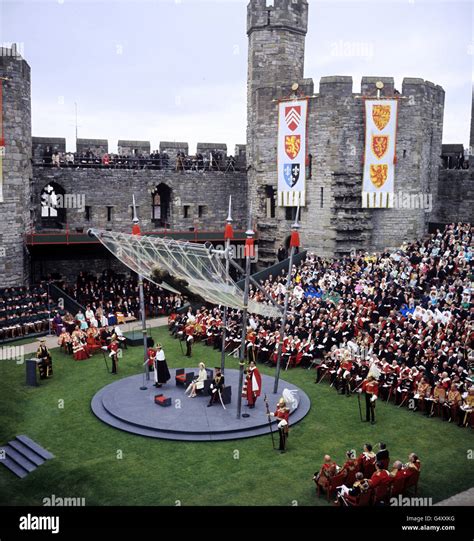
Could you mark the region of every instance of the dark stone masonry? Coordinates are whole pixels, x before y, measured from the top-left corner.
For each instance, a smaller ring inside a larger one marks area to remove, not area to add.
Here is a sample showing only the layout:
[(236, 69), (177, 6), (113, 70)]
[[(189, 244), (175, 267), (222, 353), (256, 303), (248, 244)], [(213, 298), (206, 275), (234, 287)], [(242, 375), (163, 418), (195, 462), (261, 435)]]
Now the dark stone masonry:
[[(118, 140), (118, 154), (149, 157), (155, 150), (168, 155), (172, 166), (167, 170), (147, 167), (139, 168), (84, 167), (77, 163), (68, 167), (51, 167), (40, 163), (46, 147), (64, 154), (67, 150), (65, 138), (31, 137), (30, 67), (15, 49), (0, 49), (0, 75), (3, 79), (3, 124), (5, 140), (0, 230), (0, 287), (28, 283), (30, 271), (36, 276), (47, 272), (77, 270), (88, 259), (94, 268), (113, 268), (109, 258), (94, 252), (78, 254), (74, 264), (70, 253), (61, 260), (61, 249), (29, 252), (24, 235), (31, 232), (80, 231), (92, 227), (130, 232), (132, 195), (135, 195), (142, 231), (157, 232), (166, 230), (222, 230), (227, 214), (228, 197), (232, 194), (234, 227), (245, 230), (250, 202), (258, 235), (260, 267), (274, 263), (278, 246), (288, 240), (294, 209), (279, 208), (275, 203), (277, 192), (276, 150), (277, 146), (278, 99), (290, 97), (293, 83), (299, 83), (298, 94), (309, 97), (307, 154), (311, 156), (311, 174), (306, 183), (306, 205), (301, 214), (301, 238), (303, 246), (325, 256), (338, 256), (356, 249), (377, 250), (396, 247), (404, 241), (423, 237), (430, 225), (459, 221), (471, 222), (474, 208), (474, 167), (463, 170), (441, 168), (441, 151), (445, 92), (440, 86), (418, 78), (404, 78), (401, 88), (395, 88), (393, 77), (362, 77), (360, 93), (354, 93), (352, 76), (322, 76), (318, 86), (304, 74), (305, 38), (308, 27), (309, 6), (306, 0), (251, 0), (248, 6), (247, 29), (249, 43), (248, 62), (247, 144), (235, 145), (236, 172), (175, 170), (177, 155), (200, 153), (207, 159), (217, 152), (224, 160), (233, 152), (221, 143), (199, 143), (196, 149), (190, 149), (188, 143), (164, 141), (153, 147), (149, 141)], [(377, 81), (383, 82), (382, 97), (399, 97), (399, 107), (396, 149), (395, 192), (430, 196), (430, 210), (399, 208), (380, 210), (361, 209), (361, 200), (364, 142), (363, 96), (376, 96)], [(74, 203), (54, 216), (45, 215), (40, 204), (51, 191)], [(102, 139), (77, 139), (78, 154), (92, 151), (98, 158), (109, 151), (109, 141)], [(474, 147), (474, 127), (471, 119), (470, 149)]]

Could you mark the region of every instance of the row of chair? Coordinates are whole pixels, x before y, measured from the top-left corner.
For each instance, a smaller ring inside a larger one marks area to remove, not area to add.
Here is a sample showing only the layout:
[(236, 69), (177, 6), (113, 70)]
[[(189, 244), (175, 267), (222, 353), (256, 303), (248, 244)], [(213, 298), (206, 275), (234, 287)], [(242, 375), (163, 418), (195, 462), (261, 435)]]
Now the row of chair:
[[(381, 484), (362, 493), (357, 496), (352, 496), (348, 495), (344, 496), (347, 505), (354, 506), (362, 506), (377, 505), (383, 502), (387, 502), (389, 499), (406, 493), (413, 488), (416, 496), (418, 489), (418, 484), (420, 472), (415, 470), (411, 475), (393, 480), (386, 484)], [(328, 502), (336, 496), (338, 486), (344, 485), (351, 487), (355, 480), (355, 472), (351, 472), (347, 474), (343, 471), (330, 479), (329, 484), (325, 490)], [(319, 498), (323, 489), (317, 484), (317, 492)]]

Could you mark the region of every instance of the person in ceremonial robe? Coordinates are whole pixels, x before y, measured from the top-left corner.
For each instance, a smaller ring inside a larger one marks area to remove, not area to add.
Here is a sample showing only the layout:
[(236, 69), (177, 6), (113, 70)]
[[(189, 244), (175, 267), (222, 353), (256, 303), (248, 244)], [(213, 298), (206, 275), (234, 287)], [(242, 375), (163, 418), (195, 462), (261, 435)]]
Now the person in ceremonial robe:
[(156, 350), (152, 347), (149, 347), (147, 351), (147, 361), (148, 371), (152, 373), (155, 369)]
[(38, 366), (39, 371), (40, 379), (46, 379), (52, 376), (53, 374), (52, 358), (50, 353), (46, 345), (46, 340), (41, 338), (40, 343), (35, 356), (39, 359)]
[(437, 415), (443, 415), (444, 404), (446, 400), (446, 390), (441, 379), (436, 383), (433, 394), (433, 401), (430, 413), (431, 418), (435, 413), (435, 409)]
[(392, 480), (389, 472), (386, 469), (385, 470), (381, 461), (377, 461), (375, 465), (376, 469), (369, 480), (369, 484), (372, 488), (376, 488), (377, 486), (382, 485), (388, 486)]
[(422, 377), (421, 381), (417, 384), (416, 392), (414, 395), (415, 406), (413, 411), (417, 410), (420, 405), (422, 410), (428, 409), (425, 404), (430, 403), (424, 401), (431, 396), (431, 386), (428, 381), (427, 377)]
[(73, 333), (72, 344), (72, 348), (73, 352), (74, 360), (79, 361), (87, 359), (89, 356), (85, 346), (82, 342), (78, 335)]
[(252, 360), (249, 364), (247, 371), (243, 390), (245, 391), (244, 397), (247, 399), (248, 407), (252, 409), (255, 405), (257, 398), (261, 395), (262, 381), (261, 376), (255, 362)]
[(463, 399), (463, 403), (460, 407), (460, 415), (459, 426), (474, 426), (474, 386), (471, 386), (468, 390), (467, 396)]
[(349, 450), (346, 453), (346, 460), (343, 466), (342, 465), (341, 473), (345, 471), (346, 475), (347, 476), (355, 474), (353, 473), (359, 471), (360, 467), (358, 462), (354, 455), (353, 451)]
[(65, 328), (63, 328), (60, 335), (58, 339), (58, 345), (65, 350), (66, 353), (71, 354), (73, 353), (72, 344), (72, 340), (71, 336), (69, 332), (67, 332)]
[(330, 455), (324, 455), (324, 462), (319, 471), (314, 473), (313, 479), (316, 484), (323, 489), (326, 490), (330, 483), (331, 478), (335, 476), (338, 471), (338, 467), (336, 463), (332, 460)]
[(447, 417), (449, 414), (449, 418), (448, 422), (456, 422), (458, 415), (458, 411), (462, 403), (462, 397), (460, 393), (456, 384), (452, 383), (447, 395), (447, 400), (445, 404), (447, 411)]
[(155, 379), (155, 387), (160, 387), (168, 381), (171, 377), (167, 364), (164, 351), (161, 344), (157, 344), (156, 348), (155, 365), (154, 377)]

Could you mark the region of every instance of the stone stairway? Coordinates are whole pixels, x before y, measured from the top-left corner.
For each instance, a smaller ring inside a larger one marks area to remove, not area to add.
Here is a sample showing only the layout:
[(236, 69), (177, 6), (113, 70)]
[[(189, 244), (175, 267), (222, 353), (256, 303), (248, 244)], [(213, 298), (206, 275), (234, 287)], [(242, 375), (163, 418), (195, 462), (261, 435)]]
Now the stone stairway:
[(25, 435), (18, 435), (15, 439), (10, 441), (5, 445), (0, 447), (0, 463), (20, 478), (24, 478), (47, 460), (54, 458), (52, 454)]

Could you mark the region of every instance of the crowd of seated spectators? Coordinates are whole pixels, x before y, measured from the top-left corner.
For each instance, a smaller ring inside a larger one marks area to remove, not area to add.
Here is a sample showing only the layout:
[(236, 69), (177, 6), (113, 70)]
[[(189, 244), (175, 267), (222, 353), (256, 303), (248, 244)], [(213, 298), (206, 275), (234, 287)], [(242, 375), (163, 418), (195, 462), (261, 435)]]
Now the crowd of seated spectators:
[[(49, 328), (48, 289), (43, 283), (39, 285), (28, 287), (13, 287), (0, 289), (0, 342), (11, 339), (18, 338), (33, 334), (38, 334), (47, 332)], [(49, 308), (53, 309), (55, 306), (54, 302), (50, 299), (49, 304)]]
[(379, 443), (377, 453), (373, 452), (372, 444), (366, 443), (358, 457), (354, 450), (347, 450), (343, 465), (339, 466), (329, 455), (325, 455), (323, 463), (319, 470), (314, 473), (313, 479), (319, 496), (324, 492), (328, 501), (333, 497), (337, 497), (334, 504), (344, 506), (386, 505), (390, 503), (390, 499), (406, 494), (413, 488), (416, 496), (421, 467), (421, 462), (415, 453), (408, 454), (408, 460), (405, 464), (400, 460), (395, 460), (390, 468), (390, 455), (385, 443)]
[(39, 163), (46, 166), (58, 167), (130, 169), (142, 169), (188, 171), (219, 171), (232, 172), (238, 170), (235, 158), (231, 156), (226, 156), (222, 153), (217, 151), (211, 151), (208, 157), (199, 152), (192, 156), (188, 156), (183, 152), (178, 152), (176, 159), (171, 159), (167, 153), (156, 150), (149, 154), (138, 152), (132, 155), (106, 153), (99, 155), (90, 150), (79, 153), (63, 152), (46, 147)]
[[(424, 239), (404, 246), (392, 253), (386, 251), (378, 255), (365, 253), (336, 259), (324, 259), (309, 253), (302, 265), (293, 267), (289, 297), (289, 313), (283, 339), (282, 368), (301, 366), (315, 368), (318, 382), (325, 378), (338, 390), (351, 395), (370, 370), (377, 371), (381, 398), (400, 406), (464, 426), (474, 427), (474, 339), (472, 295), (473, 260), (472, 247), (472, 227), (468, 224), (450, 224), (443, 230), (429, 235)], [(251, 314), (246, 331), (246, 358), (271, 365), (276, 365), (280, 322)], [(183, 329), (219, 349), (222, 341), (222, 313), (220, 309), (203, 307), (195, 313), (173, 316), (169, 329), (178, 337)], [(241, 336), (241, 313), (229, 309), (225, 347), (228, 352), (239, 350)], [(286, 270), (281, 275), (263, 280), (262, 285), (268, 294), (283, 305), (286, 288)], [(261, 292), (251, 288), (251, 298), (261, 302), (267, 302)]]
[(98, 352), (102, 349), (110, 349), (112, 343), (116, 342), (119, 348), (126, 348), (126, 340), (120, 327), (120, 323), (125, 322), (118, 314), (112, 313), (106, 314), (100, 306), (94, 313), (89, 305), (84, 314), (80, 309), (74, 316), (69, 312), (57, 311), (52, 321), (52, 327), (53, 331), (58, 337), (58, 344), (65, 353), (73, 356), (76, 361), (84, 360), (91, 357), (94, 353)]
[[(140, 319), (140, 304), (138, 280), (135, 275), (118, 274), (111, 270), (105, 270), (98, 276), (85, 272), (79, 273), (75, 284), (64, 286), (66, 293), (87, 309), (92, 310), (95, 315), (99, 310), (108, 317), (112, 315), (124, 322)], [(182, 296), (170, 294), (155, 284), (145, 280), (143, 284), (144, 292), (146, 318), (153, 318), (168, 315), (182, 306)]]

